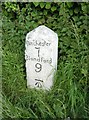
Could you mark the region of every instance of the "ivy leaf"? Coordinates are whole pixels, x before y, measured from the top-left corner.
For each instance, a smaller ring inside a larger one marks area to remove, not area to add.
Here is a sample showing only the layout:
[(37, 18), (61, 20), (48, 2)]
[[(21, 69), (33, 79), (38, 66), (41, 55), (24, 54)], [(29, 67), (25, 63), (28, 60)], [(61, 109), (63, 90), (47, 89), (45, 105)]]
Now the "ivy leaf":
[(69, 10), (71, 11), (69, 12), (72, 17), (73, 14), (73, 10)]
[(35, 2), (32, 4), (34, 4), (36, 8), (39, 4), (39, 2)]
[(36, 12), (32, 12), (31, 15), (32, 16), (34, 17), (38, 15), (37, 14)]
[(86, 5), (82, 5), (82, 11), (85, 13), (87, 13), (87, 6)]
[(53, 12), (55, 11), (57, 7), (53, 6), (51, 9), (52, 13)]
[(64, 13), (64, 7), (62, 3), (60, 7), (59, 15), (63, 15)]
[(48, 9), (52, 8), (51, 7), (51, 3), (46, 3), (46, 4), (45, 8)]
[(40, 7), (43, 8), (44, 8), (45, 4), (46, 3), (40, 3)]
[(68, 9), (69, 7), (70, 9), (73, 5), (73, 3), (71, 2), (67, 2)]
[(47, 15), (47, 10), (44, 10), (44, 15)]
[(78, 13), (79, 12), (79, 8), (75, 8), (74, 11), (74, 13)]

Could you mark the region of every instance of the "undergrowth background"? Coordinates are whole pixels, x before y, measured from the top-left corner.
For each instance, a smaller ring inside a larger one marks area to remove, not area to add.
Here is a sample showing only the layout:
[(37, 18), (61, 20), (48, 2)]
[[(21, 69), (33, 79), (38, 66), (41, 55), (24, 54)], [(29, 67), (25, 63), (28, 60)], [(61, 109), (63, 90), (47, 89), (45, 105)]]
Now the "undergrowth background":
[[(11, 3), (7, 2), (2, 4), (2, 35), (3, 33), (2, 42), (2, 48), (3, 52), (2, 59), (2, 91), (3, 99), (2, 103), (3, 107), (3, 118), (19, 118), (19, 120), (22, 118), (43, 119), (41, 120), (56, 118), (64, 118), (63, 119), (68, 117), (73, 118), (89, 118), (89, 35), (88, 37), (89, 28), (88, 30), (89, 24), (89, 4), (84, 2), (84, 3), (78, 2), (80, 3), (74, 2), (37, 2), (25, 3), (15, 2)], [(55, 74), (54, 84), (51, 90), (46, 92), (41, 90), (29, 89), (26, 86), (26, 80), (25, 61), (24, 57), (25, 43), (25, 38), (27, 33), (40, 25), (44, 25), (48, 27), (58, 34), (59, 43), (58, 48), (58, 65), (56, 76)]]

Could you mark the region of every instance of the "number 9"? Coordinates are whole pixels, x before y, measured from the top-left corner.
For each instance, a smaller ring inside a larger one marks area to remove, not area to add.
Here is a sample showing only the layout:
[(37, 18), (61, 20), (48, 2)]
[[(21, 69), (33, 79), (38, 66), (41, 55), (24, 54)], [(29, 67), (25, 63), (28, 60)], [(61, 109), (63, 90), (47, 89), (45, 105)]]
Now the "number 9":
[(42, 65), (39, 63), (38, 63), (34, 66), (38, 69), (35, 69), (36, 72), (40, 72), (42, 69)]

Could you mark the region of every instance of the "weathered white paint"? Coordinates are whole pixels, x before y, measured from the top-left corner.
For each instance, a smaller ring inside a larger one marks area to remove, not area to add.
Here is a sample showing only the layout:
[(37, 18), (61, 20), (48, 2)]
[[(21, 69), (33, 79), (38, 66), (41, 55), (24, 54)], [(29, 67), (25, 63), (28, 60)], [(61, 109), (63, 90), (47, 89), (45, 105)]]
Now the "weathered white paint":
[(52, 87), (53, 83), (53, 81), (54, 73), (57, 68), (57, 63), (58, 47), (58, 37), (56, 33), (47, 27), (43, 25), (42, 25), (38, 27), (27, 34), (26, 38), (25, 49), (26, 47), (25, 54), (26, 66), (27, 82), (27, 86), (33, 88), (40, 88), (48, 90)]

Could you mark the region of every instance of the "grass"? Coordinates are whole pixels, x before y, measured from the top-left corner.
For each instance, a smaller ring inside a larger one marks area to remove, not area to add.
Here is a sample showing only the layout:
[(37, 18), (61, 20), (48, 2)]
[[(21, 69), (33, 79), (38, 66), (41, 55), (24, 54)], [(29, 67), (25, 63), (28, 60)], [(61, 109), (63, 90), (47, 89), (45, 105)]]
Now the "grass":
[[(26, 77), (25, 62), (24, 55), (25, 45), (24, 47), (25, 41), (25, 37), (28, 31), (25, 27), (25, 23), (17, 23), (13, 22), (6, 17), (4, 15), (3, 22), (3, 26), (2, 31), (3, 29), (2, 45), (3, 43), (2, 50), (3, 48), (2, 63), (3, 68), (2, 71), (2, 91), (3, 99), (2, 103), (3, 107), (3, 117), (6, 118), (18, 118), (19, 120), (22, 118), (27, 119), (25, 118), (43, 119), (62, 118), (64, 119), (68, 117), (73, 118), (87, 118), (88, 120), (89, 112), (89, 105), (88, 101), (89, 97), (88, 88), (89, 90), (88, 84), (89, 86), (89, 73), (88, 75), (89, 69), (89, 61), (88, 63), (89, 55), (89, 51), (87, 43), (88, 39), (88, 33), (86, 33), (82, 35), (76, 23), (71, 22), (66, 24), (64, 27), (69, 30), (66, 36), (64, 31), (62, 34), (62, 31), (58, 32), (58, 28), (53, 30), (57, 32), (59, 37), (59, 47), (58, 66), (56, 74), (54, 77), (54, 84), (51, 90), (49, 91), (38, 90), (32, 89), (28, 89), (26, 86)], [(47, 25), (48, 27), (48, 24), (44, 24)]]

